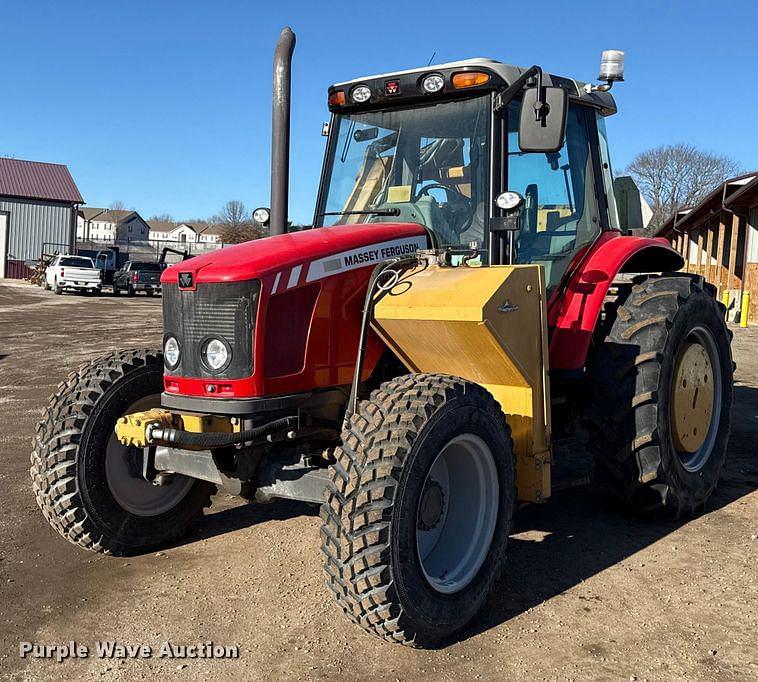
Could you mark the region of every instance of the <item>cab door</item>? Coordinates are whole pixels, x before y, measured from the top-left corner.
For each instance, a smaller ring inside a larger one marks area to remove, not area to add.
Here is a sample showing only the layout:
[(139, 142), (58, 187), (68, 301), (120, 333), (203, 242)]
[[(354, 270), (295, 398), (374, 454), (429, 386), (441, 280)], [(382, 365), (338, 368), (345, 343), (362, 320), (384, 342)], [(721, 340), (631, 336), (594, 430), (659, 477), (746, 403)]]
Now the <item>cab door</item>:
[(524, 153), (518, 147), (518, 132), (520, 103), (513, 103), (509, 106), (505, 153), (507, 160), (507, 189), (520, 193), (525, 199), (521, 217), (521, 228), (516, 239), (516, 263), (537, 263), (544, 266), (546, 282), (549, 294), (555, 289), (577, 253), (595, 240), (604, 229), (608, 229), (608, 217), (605, 194), (602, 190), (602, 171), (599, 166), (596, 122), (594, 109), (574, 103), (570, 103), (564, 146), (556, 153)]

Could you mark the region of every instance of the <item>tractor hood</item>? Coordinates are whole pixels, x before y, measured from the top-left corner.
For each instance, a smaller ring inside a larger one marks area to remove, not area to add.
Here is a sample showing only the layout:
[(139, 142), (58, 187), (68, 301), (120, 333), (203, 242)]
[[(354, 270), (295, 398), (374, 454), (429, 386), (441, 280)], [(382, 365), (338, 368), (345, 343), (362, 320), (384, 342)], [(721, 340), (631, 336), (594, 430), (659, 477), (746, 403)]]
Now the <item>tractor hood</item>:
[(308, 279), (319, 279), (330, 274), (378, 263), (391, 257), (406, 255), (428, 246), (428, 238), (425, 229), (417, 223), (376, 223), (325, 227), (274, 236), (220, 249), (171, 266), (164, 271), (160, 281), (165, 284), (178, 283), (179, 273), (192, 273), (192, 284), (218, 282), (235, 282), (261, 278), (291, 268), (301, 268)]

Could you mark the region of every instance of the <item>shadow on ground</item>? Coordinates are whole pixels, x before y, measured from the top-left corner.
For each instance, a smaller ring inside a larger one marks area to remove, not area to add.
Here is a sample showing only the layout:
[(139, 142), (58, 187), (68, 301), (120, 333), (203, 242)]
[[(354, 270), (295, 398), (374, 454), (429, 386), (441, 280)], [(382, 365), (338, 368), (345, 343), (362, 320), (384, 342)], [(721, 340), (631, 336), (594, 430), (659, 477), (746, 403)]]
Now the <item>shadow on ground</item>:
[[(515, 514), (514, 536), (528, 531), (539, 531), (539, 542), (512, 536), (509, 544), (508, 559), (502, 579), (484, 610), (455, 641), (461, 641), (490, 629), (575, 586), (592, 576), (622, 561), (688, 523), (688, 519), (677, 521), (642, 518), (620, 508), (598, 484), (592, 484), (560, 491), (546, 504), (528, 506)], [(754, 446), (754, 438), (758, 430), (758, 389), (739, 385), (735, 389), (732, 430), (727, 461), (718, 489), (701, 513), (708, 514), (737, 500), (758, 488), (758, 458)], [(317, 515), (318, 509), (313, 505), (289, 501), (278, 501), (268, 505), (249, 504), (210, 513), (203, 519), (197, 533), (189, 539), (189, 543), (272, 520), (285, 520), (303, 515)]]

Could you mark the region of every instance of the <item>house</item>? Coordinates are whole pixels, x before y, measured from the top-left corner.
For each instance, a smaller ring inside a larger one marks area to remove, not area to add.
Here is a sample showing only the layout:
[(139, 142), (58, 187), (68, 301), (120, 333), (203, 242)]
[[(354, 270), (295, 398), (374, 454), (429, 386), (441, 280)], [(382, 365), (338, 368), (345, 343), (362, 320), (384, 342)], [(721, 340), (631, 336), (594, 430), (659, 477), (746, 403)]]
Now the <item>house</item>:
[(217, 244), (221, 245), (221, 226), (214, 224), (207, 224), (198, 228), (198, 240), (200, 243)]
[(185, 223), (177, 223), (158, 221), (150, 221), (149, 225), (150, 229), (150, 241), (164, 241), (182, 243), (193, 243), (197, 241), (197, 233), (193, 225)]
[(77, 207), (84, 201), (68, 169), (65, 165), (0, 157), (0, 277), (23, 278), (29, 275), (29, 266), (38, 260), (44, 250), (63, 252), (72, 250), (75, 245)]
[(116, 242), (148, 241), (150, 229), (148, 223), (135, 211), (104, 208), (85, 207), (79, 209), (77, 219), (77, 228), (76, 232), (78, 241), (89, 241), (98, 240)]
[(150, 221), (150, 240), (156, 242), (166, 241), (180, 243), (213, 244), (220, 244), (220, 231), (218, 226), (204, 223), (197, 224), (164, 222), (160, 221)]
[(717, 295), (728, 307), (728, 320), (735, 321), (743, 316), (751, 322), (758, 322), (758, 173), (752, 173), (728, 180), (717, 187), (696, 206), (678, 211), (665, 222), (658, 234), (667, 239), (684, 258), (686, 271), (702, 275), (717, 288)]

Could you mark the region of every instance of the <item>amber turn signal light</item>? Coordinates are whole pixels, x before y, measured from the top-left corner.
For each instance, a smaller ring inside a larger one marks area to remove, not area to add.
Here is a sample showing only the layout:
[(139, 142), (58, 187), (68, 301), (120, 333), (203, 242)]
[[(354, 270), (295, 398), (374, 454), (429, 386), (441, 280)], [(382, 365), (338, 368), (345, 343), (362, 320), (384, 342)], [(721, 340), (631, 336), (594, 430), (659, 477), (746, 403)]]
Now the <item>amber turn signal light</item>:
[(342, 106), (346, 104), (346, 99), (345, 92), (341, 90), (330, 93), (328, 100), (328, 106)]
[(490, 79), (490, 75), (486, 73), (470, 71), (471, 72), (462, 72), (454, 74), (452, 78), (453, 87), (457, 89), (469, 88), (487, 83)]

